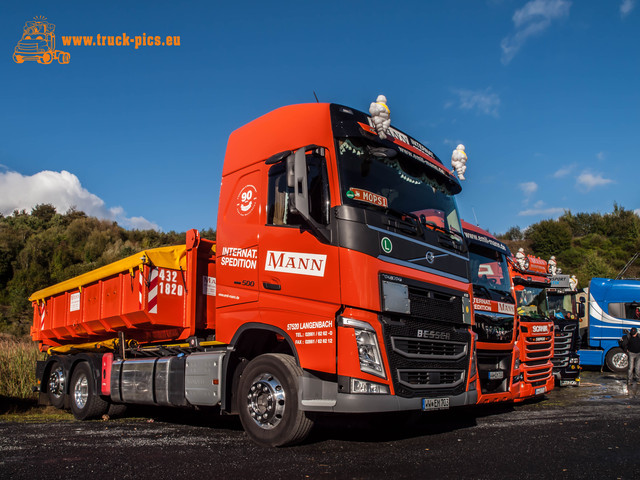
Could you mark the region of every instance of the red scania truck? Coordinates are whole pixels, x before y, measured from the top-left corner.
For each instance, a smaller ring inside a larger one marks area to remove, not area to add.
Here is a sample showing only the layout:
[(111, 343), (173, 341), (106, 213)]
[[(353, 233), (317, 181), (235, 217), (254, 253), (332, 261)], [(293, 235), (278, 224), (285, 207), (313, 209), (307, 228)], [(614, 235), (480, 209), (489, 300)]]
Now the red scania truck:
[(382, 140), (368, 115), (337, 104), (301, 104), (276, 109), (231, 133), (223, 166), (216, 243), (201, 238), (196, 230), (189, 231), (184, 245), (149, 250), (33, 294), (34, 319), (31, 336), (49, 356), (37, 365), (38, 392), (59, 408), (69, 406), (78, 420), (103, 415), (111, 403), (174, 406), (219, 406), (221, 412), (238, 414), (248, 435), (261, 445), (278, 446), (301, 442), (311, 429), (315, 412), (355, 413), (445, 409), (477, 402), (467, 246), (463, 238), (455, 196), (461, 189), (458, 180), (427, 147), (393, 127)]
[(512, 401), (514, 397), (514, 391), (519, 391), (520, 368), (519, 350), (516, 344), (518, 330), (515, 315), (515, 301), (507, 259), (511, 256), (509, 248), (488, 232), (463, 220), (462, 224), (469, 251), (471, 280), (473, 285), (473, 295), (472, 308), (474, 320), (474, 331), (478, 336), (476, 342), (477, 365), (479, 386), (478, 391), (478, 404)]
[(516, 313), (519, 331), (517, 344), (520, 354), (520, 376), (519, 388), (514, 394), (514, 401), (518, 402), (547, 393), (554, 388), (553, 364), (552, 360), (554, 353), (554, 323), (549, 318), (549, 311), (547, 302), (546, 289), (550, 284), (547, 274), (547, 268), (546, 261), (531, 255), (526, 255), (520, 262), (512, 257), (509, 262), (512, 281), (515, 291), (517, 308)]

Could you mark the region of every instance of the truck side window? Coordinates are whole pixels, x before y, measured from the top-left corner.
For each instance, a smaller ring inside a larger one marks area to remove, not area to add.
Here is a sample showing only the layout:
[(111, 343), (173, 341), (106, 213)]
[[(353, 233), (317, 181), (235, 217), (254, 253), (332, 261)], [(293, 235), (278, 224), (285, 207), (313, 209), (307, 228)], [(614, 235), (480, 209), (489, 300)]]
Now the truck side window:
[(284, 225), (302, 225), (302, 218), (297, 214), (291, 213), (289, 207), (290, 203), (290, 199), (293, 194), (293, 189), (287, 187), (286, 167), (284, 161), (274, 165), (269, 169), (268, 178), (268, 196), (267, 219), (267, 224), (283, 226)]
[[(268, 191), (267, 224), (284, 226), (285, 225), (298, 226), (303, 225), (304, 221), (300, 215), (290, 211), (290, 200), (293, 195), (293, 189), (287, 187), (286, 168), (284, 161), (269, 168), (268, 179)], [(326, 162), (324, 157), (310, 151), (306, 156), (308, 184), (309, 206), (309, 213), (316, 222), (326, 226), (329, 222), (329, 209), (330, 203), (328, 187), (328, 180), (326, 170)]]
[(608, 313), (612, 316), (619, 318), (633, 320), (640, 320), (640, 304), (636, 302), (630, 303), (609, 303)]

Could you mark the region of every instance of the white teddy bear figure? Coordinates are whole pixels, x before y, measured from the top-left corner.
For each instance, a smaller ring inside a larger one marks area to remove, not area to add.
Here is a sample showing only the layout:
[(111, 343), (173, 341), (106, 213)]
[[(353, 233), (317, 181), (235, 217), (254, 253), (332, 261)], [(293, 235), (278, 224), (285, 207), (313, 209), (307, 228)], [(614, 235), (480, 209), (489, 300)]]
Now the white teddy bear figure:
[(389, 133), (390, 123), (390, 110), (386, 104), (387, 100), (384, 95), (379, 95), (376, 100), (377, 101), (370, 104), (369, 113), (371, 114), (374, 127), (378, 135), (381, 139), (385, 139)]
[(463, 144), (459, 144), (453, 152), (452, 155), (451, 162), (452, 166), (456, 171), (460, 180), (465, 180), (464, 173), (466, 169), (467, 156), (465, 152), (465, 147)]

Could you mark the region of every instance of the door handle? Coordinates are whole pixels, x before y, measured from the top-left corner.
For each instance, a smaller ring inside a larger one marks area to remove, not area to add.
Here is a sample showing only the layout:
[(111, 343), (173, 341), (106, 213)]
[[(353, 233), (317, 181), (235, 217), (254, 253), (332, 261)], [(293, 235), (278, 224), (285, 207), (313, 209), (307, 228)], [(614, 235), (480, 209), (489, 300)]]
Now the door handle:
[(263, 282), (263, 287), (268, 290), (274, 290), (278, 291), (281, 290), (281, 285), (267, 282)]

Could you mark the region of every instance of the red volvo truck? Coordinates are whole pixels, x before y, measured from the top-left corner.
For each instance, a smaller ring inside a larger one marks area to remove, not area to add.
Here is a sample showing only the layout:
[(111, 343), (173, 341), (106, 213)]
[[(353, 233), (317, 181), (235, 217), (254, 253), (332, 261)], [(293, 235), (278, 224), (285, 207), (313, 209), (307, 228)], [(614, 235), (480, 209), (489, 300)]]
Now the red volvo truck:
[(507, 259), (511, 256), (509, 248), (488, 232), (463, 220), (462, 224), (469, 251), (471, 280), (473, 285), (473, 296), (472, 307), (474, 319), (474, 331), (478, 336), (476, 340), (477, 365), (479, 386), (478, 391), (478, 404), (513, 401), (515, 391), (519, 392), (520, 369), (519, 350), (516, 344), (518, 330), (515, 315), (515, 301)]
[(232, 132), (227, 146), (218, 208), (217, 243), (202, 239), (196, 230), (188, 231), (185, 245), (149, 250), (33, 294), (34, 320), (31, 335), (50, 356), (37, 364), (38, 391), (56, 406), (69, 406), (78, 419), (102, 416), (111, 403), (174, 406), (219, 406), (221, 413), (238, 414), (247, 434), (260, 445), (279, 446), (301, 442), (310, 431), (316, 411), (350, 413), (436, 410), (477, 403), (468, 254), (454, 196), (462, 189), (457, 179), (427, 147), (393, 127), (383, 139), (377, 135), (369, 115), (337, 104), (303, 104), (279, 108)]
[(547, 393), (554, 388), (553, 364), (552, 360), (554, 353), (554, 323), (549, 317), (546, 290), (550, 283), (547, 273), (546, 261), (534, 256), (528, 255), (524, 258), (522, 266), (513, 256), (509, 262), (512, 281), (516, 297), (516, 316), (519, 330), (517, 344), (520, 355), (519, 389), (514, 392), (514, 401), (518, 402)]

